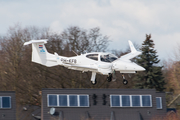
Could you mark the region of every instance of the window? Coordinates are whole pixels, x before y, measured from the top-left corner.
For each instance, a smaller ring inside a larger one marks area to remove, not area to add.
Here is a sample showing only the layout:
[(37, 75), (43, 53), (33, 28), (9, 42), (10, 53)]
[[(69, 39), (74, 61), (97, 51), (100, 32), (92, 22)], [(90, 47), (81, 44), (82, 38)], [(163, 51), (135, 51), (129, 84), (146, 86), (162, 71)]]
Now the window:
[(51, 107), (51, 106), (58, 107), (89, 107), (89, 95), (64, 95), (60, 94), (62, 95), (48, 95), (48, 106)]
[(135, 107), (140, 107), (141, 106), (140, 103), (140, 96), (138, 95), (132, 95), (132, 106)]
[(98, 54), (89, 54), (85, 56), (87, 57), (87, 58), (98, 61)]
[(52, 106), (57, 106), (57, 95), (49, 95), (48, 99), (49, 97), (49, 104), (47, 105)]
[(69, 105), (72, 106), (78, 106), (78, 104), (77, 95), (69, 95)]
[(88, 106), (89, 101), (88, 100), (88, 96), (86, 95), (80, 95), (79, 98), (80, 102), (80, 106)]
[(11, 97), (9, 96), (0, 96), (0, 108), (11, 108)]
[(59, 106), (68, 106), (67, 101), (67, 95), (59, 95)]
[(130, 107), (130, 96), (129, 95), (123, 96), (125, 95), (120, 96), (122, 97), (122, 106), (125, 107)]
[(111, 107), (152, 107), (151, 95), (110, 95), (110, 101)]
[(162, 101), (161, 97), (156, 97), (156, 108), (158, 109), (162, 109)]
[(151, 107), (151, 96), (149, 95), (142, 95), (142, 106), (145, 107)]
[(0, 96), (0, 109), (2, 106), (2, 100)]
[(113, 107), (117, 107), (115, 106), (120, 107), (120, 96), (118, 95), (112, 95), (110, 96), (111, 102), (111, 106)]

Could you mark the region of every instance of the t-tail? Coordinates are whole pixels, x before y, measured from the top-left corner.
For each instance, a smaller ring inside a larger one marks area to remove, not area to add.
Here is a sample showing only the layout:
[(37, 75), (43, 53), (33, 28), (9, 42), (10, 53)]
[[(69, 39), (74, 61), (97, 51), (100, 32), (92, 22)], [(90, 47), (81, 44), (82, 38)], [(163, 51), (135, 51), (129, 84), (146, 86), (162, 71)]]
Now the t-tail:
[(56, 57), (55, 55), (48, 52), (44, 44), (46, 44), (48, 40), (46, 39), (43, 39), (39, 40), (31, 40), (27, 42), (24, 43), (24, 45), (27, 45), (32, 44), (32, 62), (38, 63), (44, 65), (48, 67), (50, 67), (58, 65), (57, 60), (56, 62)]

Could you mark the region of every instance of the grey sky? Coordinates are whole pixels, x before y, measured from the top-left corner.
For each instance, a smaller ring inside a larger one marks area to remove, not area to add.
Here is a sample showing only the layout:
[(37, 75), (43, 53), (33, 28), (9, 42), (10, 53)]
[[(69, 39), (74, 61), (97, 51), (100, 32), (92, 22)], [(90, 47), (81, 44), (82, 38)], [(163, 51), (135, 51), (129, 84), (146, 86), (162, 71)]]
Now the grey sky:
[(60, 32), (64, 29), (72, 25), (76, 25), (82, 28), (89, 29), (97, 26), (101, 28), (101, 32), (105, 35), (108, 35), (112, 41), (110, 45), (109, 49), (115, 49), (119, 50), (124, 49), (128, 46), (128, 39), (141, 45), (145, 38), (145, 34), (151, 34), (153, 39), (155, 43), (155, 47), (161, 59), (169, 58), (171, 53), (173, 49), (177, 47), (177, 44), (180, 44), (180, 1), (178, 0), (153, 0), (149, 1), (139, 0), (0, 0), (0, 36), (6, 33), (9, 26), (14, 26), (15, 23), (20, 22), (24, 26), (28, 26), (32, 25), (40, 27), (50, 27), (51, 30), (55, 32)]

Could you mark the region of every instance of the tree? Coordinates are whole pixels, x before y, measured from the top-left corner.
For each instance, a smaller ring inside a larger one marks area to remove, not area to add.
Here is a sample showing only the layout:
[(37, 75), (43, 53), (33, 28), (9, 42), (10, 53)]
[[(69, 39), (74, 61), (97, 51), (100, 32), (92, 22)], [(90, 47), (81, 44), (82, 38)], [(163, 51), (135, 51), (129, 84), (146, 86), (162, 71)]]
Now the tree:
[(138, 56), (138, 58), (136, 60), (137, 63), (146, 69), (144, 72), (140, 72), (136, 74), (136, 75), (133, 79), (134, 83), (135, 81), (135, 86), (136, 88), (145, 89), (150, 89), (154, 88), (158, 91), (163, 91), (165, 89), (164, 84), (165, 86), (164, 76), (163, 78), (162, 70), (163, 66), (158, 66), (157, 64), (161, 61), (158, 58), (158, 56), (156, 50), (154, 50), (154, 45), (152, 38), (151, 40), (151, 35), (146, 35), (146, 38), (142, 45), (143, 46), (139, 49), (142, 51), (142, 54)]

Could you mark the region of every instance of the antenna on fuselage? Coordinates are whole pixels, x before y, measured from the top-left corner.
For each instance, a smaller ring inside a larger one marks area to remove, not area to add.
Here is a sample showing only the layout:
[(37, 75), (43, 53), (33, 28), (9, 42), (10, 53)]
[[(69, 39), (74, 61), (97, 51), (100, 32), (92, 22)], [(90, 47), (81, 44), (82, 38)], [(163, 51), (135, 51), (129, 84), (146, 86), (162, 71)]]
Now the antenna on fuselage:
[(76, 53), (77, 57), (79, 55), (73, 50), (72, 50), (75, 55)]

